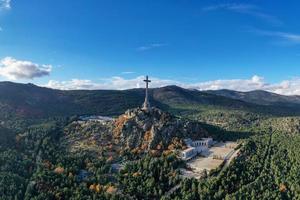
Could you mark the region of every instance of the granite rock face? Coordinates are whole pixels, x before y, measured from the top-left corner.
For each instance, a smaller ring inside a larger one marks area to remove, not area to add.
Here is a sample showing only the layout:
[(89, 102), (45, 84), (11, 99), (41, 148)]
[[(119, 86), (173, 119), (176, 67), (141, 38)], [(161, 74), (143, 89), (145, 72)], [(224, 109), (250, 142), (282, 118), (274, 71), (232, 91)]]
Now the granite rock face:
[(156, 108), (153, 108), (148, 111), (145, 111), (139, 108), (129, 110), (123, 115), (116, 119), (115, 124), (114, 134), (119, 140), (122, 145), (130, 149), (139, 148), (143, 150), (160, 149), (166, 149), (171, 142), (175, 138), (181, 139), (188, 138), (197, 139), (208, 136), (207, 131), (202, 128), (200, 123), (195, 121), (185, 120), (178, 118), (168, 113)]

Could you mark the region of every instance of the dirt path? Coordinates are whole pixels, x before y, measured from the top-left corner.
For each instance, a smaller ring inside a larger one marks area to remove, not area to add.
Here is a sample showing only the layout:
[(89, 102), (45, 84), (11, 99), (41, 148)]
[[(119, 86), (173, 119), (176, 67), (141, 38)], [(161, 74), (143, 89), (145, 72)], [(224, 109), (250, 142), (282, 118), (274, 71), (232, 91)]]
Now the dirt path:
[(270, 135), (269, 140), (267, 145), (266, 150), (263, 161), (263, 166), (262, 166), (260, 175), (257, 177), (251, 182), (243, 186), (244, 187), (252, 187), (258, 179), (260, 179), (267, 170), (269, 170), (269, 169), (268, 165), (270, 164), (272, 155), (271, 153), (272, 137), (272, 133), (270, 133)]
[(180, 184), (179, 184), (175, 186), (167, 192), (166, 192), (164, 196), (166, 197), (170, 197), (174, 192), (180, 188)]
[(225, 163), (222, 169), (219, 173), (220, 175), (221, 171), (223, 171), (229, 166), (233, 159), (237, 157), (238, 153), (239, 153), (241, 148), (240, 148), (236, 150), (229, 156), (230, 157), (226, 159), (225, 162)]

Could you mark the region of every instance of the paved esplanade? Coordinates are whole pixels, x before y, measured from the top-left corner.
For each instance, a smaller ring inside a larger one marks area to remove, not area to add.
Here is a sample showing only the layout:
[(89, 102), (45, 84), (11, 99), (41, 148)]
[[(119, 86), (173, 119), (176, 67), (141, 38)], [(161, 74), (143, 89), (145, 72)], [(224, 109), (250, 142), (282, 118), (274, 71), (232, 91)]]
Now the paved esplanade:
[(143, 110), (147, 110), (146, 111), (150, 110), (150, 105), (148, 97), (148, 86), (151, 81), (151, 79), (150, 81), (147, 75), (146, 78), (144, 81), (146, 84), (145, 96), (145, 100), (143, 106)]

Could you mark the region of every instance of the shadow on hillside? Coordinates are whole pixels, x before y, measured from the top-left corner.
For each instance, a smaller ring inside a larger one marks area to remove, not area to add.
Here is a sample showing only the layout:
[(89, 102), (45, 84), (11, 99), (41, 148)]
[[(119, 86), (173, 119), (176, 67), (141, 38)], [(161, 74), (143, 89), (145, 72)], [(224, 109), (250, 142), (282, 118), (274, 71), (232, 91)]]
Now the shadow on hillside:
[[(215, 125), (209, 124), (203, 122), (199, 122), (202, 126), (208, 132), (210, 136), (214, 138), (214, 140), (221, 141), (235, 141), (248, 138), (256, 134), (258, 134), (250, 131), (239, 131), (227, 130), (221, 127)], [(182, 117), (187, 118), (185, 117), (196, 112), (194, 111), (195, 110), (174, 108), (162, 103), (157, 102), (156, 106), (165, 111), (167, 111), (178, 117)]]
[(232, 131), (226, 130), (220, 127), (204, 123), (202, 123), (203, 128), (207, 130), (210, 136), (214, 138), (214, 140), (221, 141), (236, 141), (242, 139), (246, 139), (256, 134), (254, 132), (246, 131)]

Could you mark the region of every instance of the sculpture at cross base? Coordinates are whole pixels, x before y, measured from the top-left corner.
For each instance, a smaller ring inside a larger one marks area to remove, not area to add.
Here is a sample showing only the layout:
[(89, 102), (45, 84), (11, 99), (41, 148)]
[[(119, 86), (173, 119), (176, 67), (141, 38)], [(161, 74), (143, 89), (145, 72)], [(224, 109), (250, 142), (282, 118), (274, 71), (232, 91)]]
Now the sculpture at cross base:
[(144, 81), (146, 83), (145, 94), (145, 101), (144, 101), (142, 109), (146, 111), (149, 111), (151, 109), (149, 101), (148, 92), (149, 82), (150, 84), (151, 80), (150, 81), (147, 75), (146, 78)]

